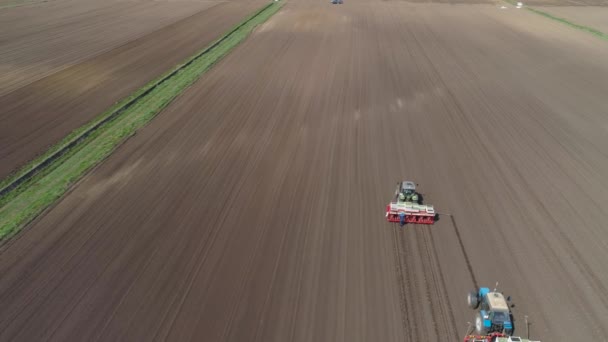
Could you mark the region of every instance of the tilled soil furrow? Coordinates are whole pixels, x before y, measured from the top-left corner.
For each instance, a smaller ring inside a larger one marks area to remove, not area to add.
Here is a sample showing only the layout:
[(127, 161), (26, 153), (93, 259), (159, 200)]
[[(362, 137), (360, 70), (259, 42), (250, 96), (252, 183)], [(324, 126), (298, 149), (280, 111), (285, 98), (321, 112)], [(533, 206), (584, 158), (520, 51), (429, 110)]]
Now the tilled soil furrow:
[(427, 246), (429, 246), (428, 251), (431, 255), (429, 260), (432, 266), (434, 279), (433, 282), (437, 284), (435, 295), (439, 303), (438, 307), (441, 315), (443, 331), (441, 336), (457, 339), (460, 338), (455, 316), (450, 303), (446, 295), (448, 288), (440, 264), (440, 260), (437, 253), (437, 246), (433, 238), (433, 231), (424, 228), (423, 233), (424, 237), (428, 240)]
[[(425, 302), (420, 304), (428, 306), (430, 314), (426, 317), (427, 325), (431, 327), (434, 334), (432, 335), (427, 332), (428, 339), (438, 339), (448, 338), (448, 335), (442, 330), (441, 323), (444, 314), (438, 302), (435, 289), (437, 285), (434, 278), (434, 272), (428, 242), (421, 230), (414, 231), (416, 244), (420, 247), (420, 255), (419, 255), (422, 273), (421, 278), (423, 281), (422, 286)], [(423, 226), (422, 230), (429, 227)], [(410, 228), (416, 229), (415, 225)]]
[(405, 280), (407, 277), (402, 260), (403, 256), (400, 235), (400, 230), (396, 228), (394, 224), (389, 224), (389, 229), (393, 230), (393, 247), (395, 259), (395, 268), (397, 284), (399, 291), (400, 303), (404, 333), (408, 338), (409, 341), (414, 341), (414, 333), (415, 326), (412, 325), (409, 318), (411, 312), (408, 312), (408, 299), (407, 292), (409, 288), (409, 283)]

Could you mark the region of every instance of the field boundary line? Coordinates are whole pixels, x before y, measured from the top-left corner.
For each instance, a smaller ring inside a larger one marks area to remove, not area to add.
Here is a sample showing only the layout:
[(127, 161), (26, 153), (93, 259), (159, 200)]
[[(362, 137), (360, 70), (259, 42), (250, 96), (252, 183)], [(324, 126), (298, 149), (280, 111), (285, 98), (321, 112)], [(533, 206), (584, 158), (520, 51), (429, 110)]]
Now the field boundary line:
[(256, 11), (217, 40), (168, 72), (141, 88), (88, 123), (72, 132), (69, 136), (51, 148), (41, 157), (33, 161), (0, 183), (0, 241), (13, 235), (21, 228), (30, 222), (62, 195), (87, 172), (110, 155), (112, 151), (150, 121), (171, 102), (242, 41), (259, 25), (267, 20), (283, 6), (282, 2), (272, 1)]
[[(561, 23), (576, 29), (582, 31), (589, 33), (601, 39), (608, 41), (608, 34), (594, 28), (583, 25), (578, 24), (571, 21), (565, 18), (559, 17), (547, 12), (528, 6), (524, 6), (526, 10), (536, 14)], [(512, 0), (502, 0), (511, 5), (516, 6), (516, 2)]]
[(555, 16), (547, 12), (530, 7), (526, 7), (527, 10), (555, 21), (559, 22), (571, 27), (582, 31), (587, 32), (601, 39), (608, 41), (608, 34), (593, 28), (583, 25), (578, 24), (570, 21), (568, 19)]

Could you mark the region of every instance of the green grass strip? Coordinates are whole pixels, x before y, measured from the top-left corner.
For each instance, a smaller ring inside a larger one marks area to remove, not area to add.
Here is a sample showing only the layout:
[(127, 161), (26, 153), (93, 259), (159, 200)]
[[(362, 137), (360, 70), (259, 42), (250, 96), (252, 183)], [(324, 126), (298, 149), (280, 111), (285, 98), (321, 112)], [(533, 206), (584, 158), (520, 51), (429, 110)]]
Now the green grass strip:
[(576, 29), (584, 31), (592, 34), (604, 40), (608, 40), (608, 34), (602, 32), (596, 29), (582, 25), (577, 24), (570, 21), (564, 18), (557, 17), (549, 13), (529, 7), (525, 8), (530, 11), (553, 20), (560, 22)]
[[(92, 133), (85, 139), (42, 171), (0, 200), (0, 240), (4, 240), (14, 235), (24, 226), (57, 200), (77, 181), (88, 171), (106, 158), (124, 141), (149, 122), (176, 97), (247, 37), (255, 27), (264, 22), (280, 9), (282, 4), (273, 2), (237, 26), (238, 28), (223, 38), (222, 42), (204, 54), (195, 58), (190, 64), (182, 68), (172, 77), (156, 86), (152, 91), (122, 113)], [(71, 134), (72, 139), (95, 123), (91, 123)], [(129, 98), (135, 97), (154, 85), (153, 83), (141, 89)], [(105, 118), (103, 114), (95, 122)], [(53, 150), (61, 148), (59, 143)], [(72, 141), (66, 138), (63, 143)]]
[[(547, 12), (542, 11), (537, 9), (525, 6), (527, 10), (545, 17), (559, 22), (574, 28), (580, 30), (590, 33), (604, 40), (608, 40), (608, 34), (602, 32), (596, 29), (582, 25), (577, 24), (570, 21), (564, 18), (557, 17)], [(506, 2), (516, 7), (516, 1), (512, 0), (503, 0)]]
[(47, 0), (41, 0), (43, 1), (35, 0), (26, 0), (22, 1), (18, 1), (10, 2), (4, 4), (0, 4), (0, 10), (6, 9), (10, 9), (25, 6), (31, 5), (35, 5), (48, 2)]

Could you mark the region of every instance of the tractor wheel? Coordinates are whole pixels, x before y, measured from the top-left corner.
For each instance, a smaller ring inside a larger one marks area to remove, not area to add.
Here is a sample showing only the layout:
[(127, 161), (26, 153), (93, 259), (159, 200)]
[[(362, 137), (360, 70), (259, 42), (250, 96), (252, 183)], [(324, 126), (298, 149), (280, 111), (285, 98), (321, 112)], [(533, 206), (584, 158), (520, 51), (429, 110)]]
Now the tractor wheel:
[(479, 313), (476, 317), (475, 325), (476, 333), (479, 335), (487, 335), (488, 333), (488, 329), (484, 327), (483, 323), (483, 319), (481, 315), (481, 313)]
[(473, 290), (469, 292), (467, 299), (468, 306), (472, 309), (477, 309), (479, 305), (479, 303), (477, 291)]

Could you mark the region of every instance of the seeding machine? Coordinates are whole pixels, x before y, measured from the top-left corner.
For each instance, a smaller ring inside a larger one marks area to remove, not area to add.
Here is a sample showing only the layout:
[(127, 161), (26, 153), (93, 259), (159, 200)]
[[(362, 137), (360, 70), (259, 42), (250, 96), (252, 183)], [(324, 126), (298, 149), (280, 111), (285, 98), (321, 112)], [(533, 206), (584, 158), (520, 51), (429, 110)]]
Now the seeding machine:
[(386, 208), (386, 217), (387, 221), (395, 223), (400, 223), (402, 226), (407, 223), (420, 224), (425, 224), (430, 225), (434, 223), (437, 215), (432, 205), (428, 205), (422, 204), (422, 196), (416, 190), (416, 183), (409, 181), (398, 182), (395, 193), (394, 200), (389, 203)]
[(525, 338), (513, 336), (509, 336), (505, 334), (501, 333), (494, 333), (482, 336), (478, 335), (468, 335), (464, 337), (464, 342), (541, 342), (539, 341), (535, 341)]

